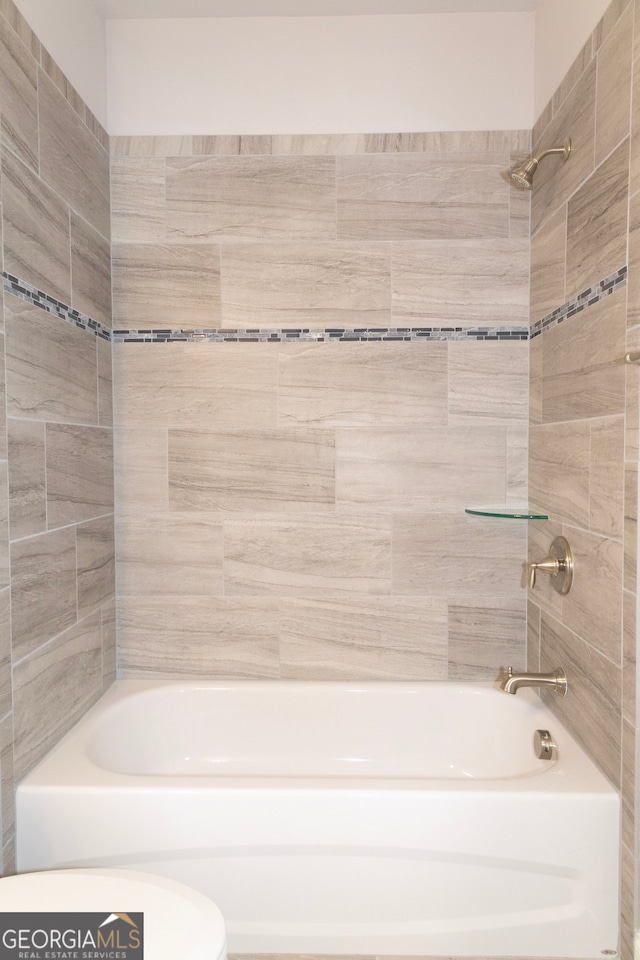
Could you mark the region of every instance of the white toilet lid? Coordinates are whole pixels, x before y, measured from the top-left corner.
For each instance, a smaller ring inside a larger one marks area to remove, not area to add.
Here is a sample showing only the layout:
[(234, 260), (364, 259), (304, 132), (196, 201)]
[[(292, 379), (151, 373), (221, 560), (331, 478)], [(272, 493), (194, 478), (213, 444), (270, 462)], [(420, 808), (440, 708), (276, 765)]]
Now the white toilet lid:
[(126, 870), (97, 869), (74, 869), (25, 874), (0, 879), (0, 912), (105, 912), (105, 920), (111, 912), (144, 913), (144, 960), (222, 960), (226, 955), (225, 922), (218, 907), (205, 896), (183, 884), (152, 874)]

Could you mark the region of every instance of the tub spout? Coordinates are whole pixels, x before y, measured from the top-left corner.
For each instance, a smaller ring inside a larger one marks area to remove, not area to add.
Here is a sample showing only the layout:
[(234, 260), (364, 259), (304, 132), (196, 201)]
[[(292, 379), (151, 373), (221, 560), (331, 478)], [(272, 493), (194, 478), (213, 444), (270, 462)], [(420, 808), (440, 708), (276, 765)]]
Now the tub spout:
[(507, 677), (499, 684), (504, 693), (515, 694), (520, 687), (547, 687), (562, 696), (566, 695), (568, 687), (567, 679), (564, 670), (558, 668), (550, 673), (514, 673), (511, 667), (509, 667)]

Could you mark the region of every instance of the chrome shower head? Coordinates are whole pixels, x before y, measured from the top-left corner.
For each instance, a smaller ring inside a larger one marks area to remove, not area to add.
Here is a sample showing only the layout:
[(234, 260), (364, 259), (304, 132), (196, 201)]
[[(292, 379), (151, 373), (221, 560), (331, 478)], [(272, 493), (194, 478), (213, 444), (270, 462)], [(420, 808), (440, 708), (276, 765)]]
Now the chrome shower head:
[(567, 140), (563, 146), (551, 148), (542, 151), (529, 157), (526, 161), (517, 163), (513, 167), (506, 171), (502, 172), (502, 177), (512, 186), (520, 190), (532, 190), (533, 178), (540, 162), (545, 157), (552, 154), (561, 154), (565, 162), (568, 158), (571, 151), (571, 140)]

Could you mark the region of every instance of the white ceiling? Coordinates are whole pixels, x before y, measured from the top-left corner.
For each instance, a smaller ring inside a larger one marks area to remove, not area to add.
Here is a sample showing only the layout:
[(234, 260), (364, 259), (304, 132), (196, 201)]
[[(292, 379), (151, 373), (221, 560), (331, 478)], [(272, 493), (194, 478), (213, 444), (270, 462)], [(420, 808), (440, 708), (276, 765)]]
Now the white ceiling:
[(95, 5), (105, 19), (114, 19), (222, 17), (307, 16), (368, 15), (399, 14), (493, 12), (522, 12), (535, 10), (538, 0), (94, 0)]

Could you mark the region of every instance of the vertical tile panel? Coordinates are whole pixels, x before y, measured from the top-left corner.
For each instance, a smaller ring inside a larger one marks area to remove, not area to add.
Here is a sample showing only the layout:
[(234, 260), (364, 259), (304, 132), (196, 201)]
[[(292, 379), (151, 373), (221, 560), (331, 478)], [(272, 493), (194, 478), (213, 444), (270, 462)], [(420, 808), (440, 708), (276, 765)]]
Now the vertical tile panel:
[(2, 156), (2, 191), (3, 215), (4, 270), (30, 283), (65, 303), (70, 303), (70, 241), (68, 208), (56, 194), (26, 166), (5, 149)]
[(23, 777), (102, 694), (102, 642), (100, 613), (97, 612), (74, 626), (50, 643), (31, 654), (14, 668), (14, 698), (15, 774), (17, 778)]
[(72, 292), (71, 305), (80, 312), (109, 327), (111, 326), (111, 257), (110, 244), (100, 234), (71, 210), (70, 220), (71, 230), (71, 262)]
[(12, 151), (34, 170), (38, 169), (38, 120), (37, 97), (37, 66), (34, 59), (2, 18), (0, 22), (0, 91), (2, 139)]
[(41, 71), (39, 75), (38, 96), (40, 147), (40, 172), (43, 179), (79, 214), (86, 220), (107, 240), (110, 236), (109, 191), (109, 159), (107, 154), (54, 85)]
[(13, 543), (11, 549), (11, 603), (12, 645), (14, 662), (32, 652), (38, 647), (74, 623), (77, 618), (76, 585), (76, 541), (75, 530), (71, 528), (33, 537)]
[(46, 527), (45, 426), (43, 422), (12, 419), (8, 421), (9, 447), (9, 518), (11, 539), (16, 539), (44, 532)]
[(629, 114), (631, 102), (631, 84), (633, 29), (633, 5), (629, 4), (598, 52), (596, 104), (596, 150), (595, 159), (597, 165), (605, 158), (629, 132)]

